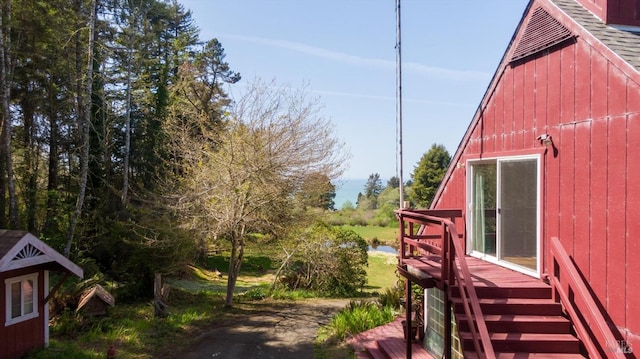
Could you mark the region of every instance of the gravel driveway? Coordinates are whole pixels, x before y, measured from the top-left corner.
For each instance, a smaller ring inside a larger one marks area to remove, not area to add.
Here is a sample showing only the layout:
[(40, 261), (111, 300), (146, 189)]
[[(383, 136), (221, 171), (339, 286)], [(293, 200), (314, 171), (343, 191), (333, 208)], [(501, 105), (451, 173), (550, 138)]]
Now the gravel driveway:
[(319, 327), (328, 323), (337, 312), (348, 304), (349, 300), (343, 299), (318, 299), (306, 301), (299, 301), (291, 303), (278, 303), (260, 306), (239, 315), (237, 319), (225, 321), (199, 335), (195, 342), (187, 351), (170, 356), (177, 359), (232, 358), (263, 358), (296, 359), (313, 358), (313, 343)]

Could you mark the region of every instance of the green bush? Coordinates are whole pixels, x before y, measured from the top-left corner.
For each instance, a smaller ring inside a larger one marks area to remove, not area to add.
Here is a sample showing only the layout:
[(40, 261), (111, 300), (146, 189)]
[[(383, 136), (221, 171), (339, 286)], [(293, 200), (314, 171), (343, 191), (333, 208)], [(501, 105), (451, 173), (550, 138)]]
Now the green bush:
[(400, 308), (400, 302), (404, 295), (404, 290), (398, 286), (387, 288), (379, 295), (378, 300), (379, 305), (382, 307)]
[(366, 285), (366, 267), (368, 263), (368, 245), (365, 240), (352, 230), (344, 229), (323, 223), (318, 223), (299, 234), (299, 238), (291, 244), (293, 247), (284, 252), (297, 254), (284, 259), (282, 274), (279, 281), (291, 290), (304, 289), (331, 296), (354, 296)]
[(396, 317), (397, 313), (396, 309), (392, 307), (382, 307), (372, 301), (351, 301), (347, 307), (334, 316), (328, 325), (320, 329), (319, 334), (325, 341), (332, 340), (342, 341), (348, 336), (362, 332), (390, 322)]

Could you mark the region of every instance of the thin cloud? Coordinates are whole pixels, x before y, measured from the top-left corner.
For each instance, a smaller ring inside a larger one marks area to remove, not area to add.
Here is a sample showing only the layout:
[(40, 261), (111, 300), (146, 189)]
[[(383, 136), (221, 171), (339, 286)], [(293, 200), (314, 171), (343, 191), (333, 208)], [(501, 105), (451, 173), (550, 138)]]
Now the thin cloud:
[[(282, 48), (320, 58), (361, 66), (365, 66), (389, 69), (395, 69), (396, 65), (395, 61), (357, 56), (313, 46), (301, 43), (283, 40), (237, 35), (225, 35), (221, 37), (270, 46)], [(491, 75), (484, 72), (459, 70), (432, 66), (425, 65), (413, 62), (402, 62), (403, 71), (411, 72), (427, 76), (431, 76), (461, 81), (468, 80), (485, 80)]]
[[(318, 90), (312, 90), (312, 92), (322, 95), (331, 96), (344, 97), (357, 98), (387, 101), (391, 102), (396, 101), (396, 97), (386, 96), (374, 95), (358, 93), (353, 93), (336, 91)], [(455, 107), (466, 106), (471, 106), (468, 104), (458, 103), (452, 102), (436, 101), (414, 98), (410, 98), (404, 97), (402, 102), (411, 103), (415, 103), (435, 105), (451, 106)]]

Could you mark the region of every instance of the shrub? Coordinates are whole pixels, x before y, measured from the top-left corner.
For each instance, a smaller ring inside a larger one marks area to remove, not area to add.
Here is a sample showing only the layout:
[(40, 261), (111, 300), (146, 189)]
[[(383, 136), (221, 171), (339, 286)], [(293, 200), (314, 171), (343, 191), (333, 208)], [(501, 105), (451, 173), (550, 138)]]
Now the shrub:
[(404, 290), (398, 286), (387, 288), (382, 292), (378, 298), (378, 302), (380, 306), (385, 307), (399, 308), (402, 299), (404, 294)]
[(319, 334), (327, 340), (333, 339), (339, 341), (344, 340), (347, 336), (356, 334), (376, 327), (391, 322), (397, 314), (395, 308), (389, 307), (382, 307), (373, 302), (364, 301), (351, 301), (347, 307), (334, 316), (328, 325), (320, 329)]
[(306, 289), (332, 296), (353, 296), (366, 285), (366, 273), (365, 268), (368, 263), (367, 249), (368, 245), (365, 240), (352, 230), (333, 227), (324, 223), (318, 223), (300, 234), (298, 239), (290, 245), (295, 246), (284, 252), (296, 254), (284, 259), (282, 274), (280, 281), (290, 289)]

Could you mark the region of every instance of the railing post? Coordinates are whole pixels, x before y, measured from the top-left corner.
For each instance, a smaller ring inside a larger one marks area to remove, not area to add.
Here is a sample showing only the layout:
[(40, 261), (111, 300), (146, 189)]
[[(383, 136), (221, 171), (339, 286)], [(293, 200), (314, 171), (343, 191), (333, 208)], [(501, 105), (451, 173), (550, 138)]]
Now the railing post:
[(451, 257), (450, 253), (451, 247), (449, 241), (447, 237), (447, 229), (445, 223), (441, 224), (442, 236), (442, 247), (441, 262), (442, 260), (441, 267), (441, 276), (442, 280), (445, 284), (449, 285), (450, 275), (450, 267)]
[(400, 260), (400, 264), (403, 264), (404, 259), (406, 258), (405, 250), (405, 245), (404, 241), (405, 235), (405, 229), (404, 216), (401, 212), (399, 215), (399, 238)]
[(445, 339), (444, 337), (445, 358), (448, 359), (452, 357), (452, 342), (451, 337), (452, 333), (451, 316), (451, 299), (450, 301), (451, 289), (454, 283), (451, 283), (451, 273), (455, 258), (453, 243), (449, 243), (452, 239), (451, 234), (448, 230), (446, 225), (443, 222), (442, 227), (443, 249), (443, 261), (440, 266), (447, 269), (443, 271), (444, 287), (444, 309)]
[(412, 290), (412, 286), (411, 281), (407, 278), (405, 278), (405, 314), (405, 325), (404, 330), (406, 345), (406, 359), (412, 359), (412, 339), (411, 335), (412, 331), (412, 320), (411, 316), (412, 308), (412, 302), (411, 298)]
[(452, 338), (451, 340), (452, 333), (452, 329), (451, 320), (452, 322), (451, 311), (450, 288), (449, 284), (445, 284), (444, 293), (444, 320), (445, 330), (444, 347), (445, 349), (444, 354), (446, 359), (450, 359), (452, 356)]
[[(414, 233), (414, 223), (411, 221), (410, 220), (408, 228), (409, 236), (412, 236)], [(412, 257), (414, 252), (415, 248), (413, 245), (409, 245), (409, 257)]]

